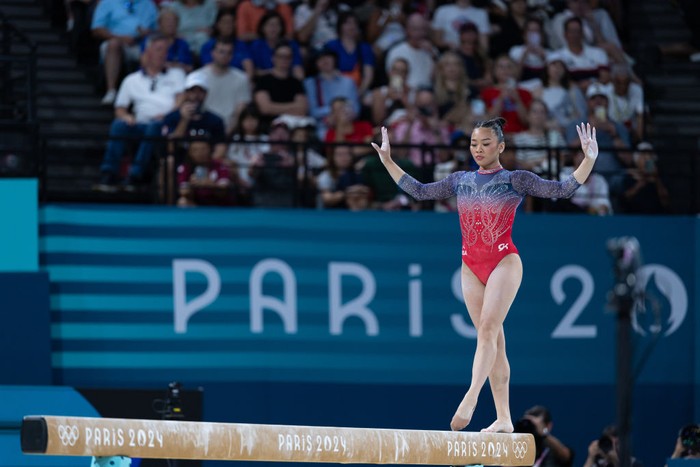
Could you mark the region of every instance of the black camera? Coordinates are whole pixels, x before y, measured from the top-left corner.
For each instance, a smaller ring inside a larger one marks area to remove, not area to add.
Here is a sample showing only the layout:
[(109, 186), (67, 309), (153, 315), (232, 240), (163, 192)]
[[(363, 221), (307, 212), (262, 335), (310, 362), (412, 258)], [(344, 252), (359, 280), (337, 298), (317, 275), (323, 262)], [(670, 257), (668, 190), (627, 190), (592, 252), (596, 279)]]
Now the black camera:
[(603, 453), (608, 454), (613, 448), (613, 441), (611, 437), (607, 435), (602, 435), (598, 440), (598, 446), (599, 448)]
[(185, 417), (182, 410), (181, 395), (181, 383), (176, 382), (169, 383), (164, 405), (163, 418), (166, 419), (181, 419)]
[(544, 447), (544, 437), (539, 434), (537, 428), (531, 419), (525, 417), (516, 421), (514, 425), (514, 433), (528, 433), (533, 435), (535, 442), (536, 457), (539, 457), (543, 451)]

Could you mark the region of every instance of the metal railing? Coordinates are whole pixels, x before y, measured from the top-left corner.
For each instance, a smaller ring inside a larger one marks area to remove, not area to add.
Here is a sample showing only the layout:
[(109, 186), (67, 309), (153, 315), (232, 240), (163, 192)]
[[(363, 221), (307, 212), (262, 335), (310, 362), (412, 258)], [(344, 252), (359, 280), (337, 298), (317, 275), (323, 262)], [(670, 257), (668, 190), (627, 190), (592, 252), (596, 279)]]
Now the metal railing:
[[(146, 203), (175, 204), (178, 194), (178, 182), (177, 167), (184, 162), (184, 150), (168, 150), (167, 143), (182, 143), (187, 141), (178, 141), (157, 137), (157, 149), (154, 155), (151, 182), (138, 194), (97, 195), (88, 188), (84, 190), (84, 198), (77, 199), (85, 202), (126, 200)], [(74, 164), (75, 171), (66, 166), (61, 174), (57, 174), (50, 164), (46, 169), (46, 176), (41, 185), (46, 195), (43, 199), (47, 201), (55, 200), (53, 184), (59, 181), (74, 180), (86, 185), (97, 182), (98, 170), (109, 135), (42, 135), (41, 151), (56, 151), (55, 139), (65, 142), (67, 138), (74, 138), (74, 143), (69, 146), (75, 148), (81, 143), (83, 150), (91, 152)], [(373, 150), (366, 144), (335, 144), (282, 142), (277, 144), (286, 145), (293, 154), (303, 154), (294, 158), (294, 163), (286, 168), (289, 179), (280, 198), (285, 200), (283, 206), (308, 208), (315, 207), (313, 179), (315, 175), (308, 165), (308, 159), (304, 157), (311, 148), (324, 155), (329, 155), (333, 145), (359, 146), (367, 149), (366, 154), (373, 154)], [(660, 164), (659, 177), (663, 185), (670, 191), (671, 197), (668, 214), (698, 214), (700, 194), (696, 176), (697, 172), (697, 156), (682, 155), (693, 168), (687, 171), (669, 172)], [(416, 148), (420, 150), (426, 163), (416, 169), (416, 177), (423, 182), (433, 181), (434, 161), (439, 160), (443, 153), (461, 154), (456, 159), (458, 170), (470, 170), (471, 158), (468, 147), (393, 144), (392, 149), (395, 157), (406, 157), (400, 154)], [(566, 162), (577, 148), (573, 147), (516, 147), (510, 144), (507, 151), (528, 150), (547, 151), (549, 169), (539, 174), (545, 178), (558, 180), (560, 168), (571, 164)], [(624, 183), (610, 189), (613, 205), (620, 205), (624, 192), (634, 177), (627, 177), (631, 172), (624, 170), (617, 173), (601, 173), (609, 182), (613, 180)], [(600, 150), (629, 158), (632, 151), (601, 147)], [(93, 168), (92, 181), (78, 174), (85, 173), (86, 164)], [(506, 168), (514, 169), (512, 153), (508, 158), (501, 157)], [(64, 165), (68, 163), (64, 157), (40, 155), (39, 159), (61, 160)], [(271, 141), (229, 142), (229, 144), (245, 145)], [(543, 202), (538, 209), (543, 211), (556, 209)], [(279, 167), (261, 167), (262, 174), (267, 170), (280, 172)], [(134, 148), (139, 139), (123, 138), (130, 140)], [(76, 153), (75, 149), (70, 149), (70, 153)]]

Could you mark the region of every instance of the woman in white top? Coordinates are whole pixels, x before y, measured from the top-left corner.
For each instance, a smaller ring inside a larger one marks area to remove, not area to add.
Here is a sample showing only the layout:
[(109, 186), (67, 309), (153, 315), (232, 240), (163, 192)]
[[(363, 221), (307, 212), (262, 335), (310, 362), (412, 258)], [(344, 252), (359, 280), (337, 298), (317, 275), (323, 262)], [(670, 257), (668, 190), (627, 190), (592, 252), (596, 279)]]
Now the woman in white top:
[(527, 118), (528, 124), (527, 130), (513, 134), (513, 142), (516, 147), (516, 160), (519, 168), (532, 171), (548, 178), (556, 178), (556, 171), (559, 166), (557, 158), (558, 152), (549, 150), (567, 146), (565, 139), (555, 123), (550, 120), (546, 105), (540, 100), (534, 99), (530, 105)]
[(226, 161), (229, 165), (237, 168), (241, 186), (248, 194), (255, 183), (249, 172), (252, 162), (262, 154), (266, 153), (270, 150), (270, 146), (267, 142), (269, 136), (261, 132), (261, 121), (260, 114), (257, 108), (254, 104), (250, 104), (241, 111), (232, 141), (228, 149)]
[(567, 67), (558, 52), (548, 56), (546, 70), (542, 79), (542, 86), (538, 89), (533, 90), (533, 96), (542, 100), (545, 104), (551, 116), (561, 128), (565, 128), (572, 122), (584, 121), (587, 115), (586, 100), (580, 88), (571, 81)]

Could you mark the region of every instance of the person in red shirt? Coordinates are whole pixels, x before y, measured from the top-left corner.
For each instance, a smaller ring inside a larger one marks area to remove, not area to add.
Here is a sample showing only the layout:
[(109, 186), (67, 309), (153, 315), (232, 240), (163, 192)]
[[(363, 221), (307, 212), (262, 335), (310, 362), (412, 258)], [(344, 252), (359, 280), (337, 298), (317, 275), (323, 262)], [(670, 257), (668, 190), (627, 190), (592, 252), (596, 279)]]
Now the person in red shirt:
[(486, 106), (488, 118), (503, 117), (507, 122), (503, 133), (517, 133), (527, 129), (527, 119), (529, 107), (533, 97), (530, 92), (518, 86), (517, 66), (508, 55), (501, 55), (495, 60), (493, 72), (495, 80), (495, 85), (484, 88), (481, 93), (481, 98)]
[(190, 141), (186, 161), (177, 168), (179, 192), (178, 206), (185, 207), (204, 205), (235, 205), (235, 200), (231, 170), (227, 165), (213, 158), (211, 145), (208, 141), (200, 140)]
[[(327, 143), (364, 143), (368, 144), (372, 139), (374, 135), (374, 130), (372, 126), (369, 122), (357, 119), (352, 106), (345, 97), (336, 97), (331, 102), (331, 110), (327, 118), (327, 125), (328, 129), (324, 141)], [(360, 145), (353, 147), (353, 154), (356, 156), (364, 155), (367, 151), (366, 146)]]

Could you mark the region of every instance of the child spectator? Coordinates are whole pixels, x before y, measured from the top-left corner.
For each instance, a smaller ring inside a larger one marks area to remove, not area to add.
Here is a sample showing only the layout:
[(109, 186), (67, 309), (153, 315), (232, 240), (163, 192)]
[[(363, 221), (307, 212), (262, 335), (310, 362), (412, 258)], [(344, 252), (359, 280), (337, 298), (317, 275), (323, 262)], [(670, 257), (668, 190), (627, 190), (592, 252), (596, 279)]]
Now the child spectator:
[(251, 193), (254, 186), (254, 180), (249, 173), (253, 162), (263, 154), (269, 151), (268, 135), (264, 133), (259, 112), (255, 104), (250, 104), (239, 113), (235, 132), (227, 152), (226, 163), (230, 166), (237, 168), (240, 182), (241, 203), (248, 204), (252, 202)]
[(229, 167), (213, 158), (210, 142), (202, 140), (189, 142), (186, 162), (177, 167), (179, 194), (177, 205), (181, 207), (199, 206), (208, 205), (230, 206), (235, 204), (235, 192), (232, 182)]

